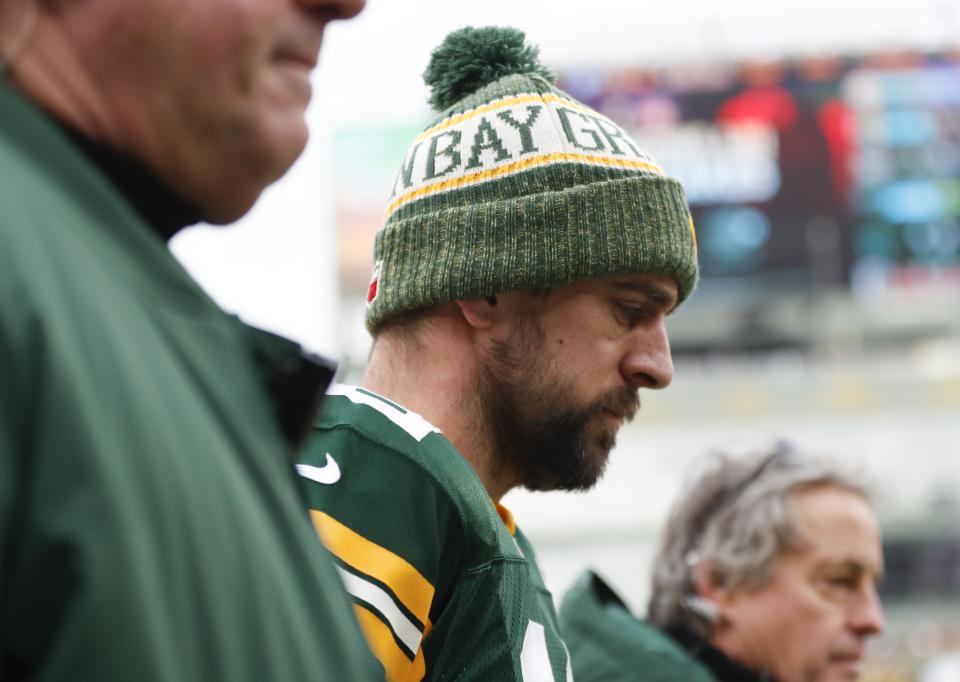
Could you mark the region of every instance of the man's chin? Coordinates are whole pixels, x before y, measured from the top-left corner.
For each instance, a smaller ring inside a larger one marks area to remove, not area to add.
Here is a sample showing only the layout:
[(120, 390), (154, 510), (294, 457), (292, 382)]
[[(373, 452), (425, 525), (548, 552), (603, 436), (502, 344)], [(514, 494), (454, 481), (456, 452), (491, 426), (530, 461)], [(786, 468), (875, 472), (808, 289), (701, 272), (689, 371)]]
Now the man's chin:
[(861, 679), (861, 667), (862, 661), (859, 659), (832, 660), (823, 681), (824, 682), (852, 682)]
[(209, 196), (201, 200), (200, 207), (204, 221), (212, 225), (225, 225), (235, 222), (245, 215), (252, 207), (260, 195), (260, 191), (253, 191), (243, 192), (239, 191), (230, 196), (225, 196), (221, 198)]
[(559, 471), (555, 469), (548, 470), (544, 468), (536, 473), (532, 472), (522, 483), (523, 488), (533, 491), (551, 491), (584, 492), (593, 488), (602, 476), (606, 467), (609, 451), (604, 450), (585, 452), (575, 471), (570, 468)]
[(587, 438), (590, 450), (588, 457), (595, 459), (601, 459), (605, 462), (608, 458), (610, 453), (615, 446), (617, 437), (622, 423), (618, 420), (614, 420), (604, 415), (598, 420), (591, 424), (587, 432)]
[(585, 460), (576, 479), (569, 481), (569, 485), (561, 487), (562, 490), (584, 492), (594, 488), (605, 472), (609, 458), (610, 448), (604, 447), (592, 448), (584, 455)]
[(593, 462), (591, 478), (589, 482), (589, 487), (593, 487), (602, 477), (606, 470), (612, 447), (612, 443), (610, 447), (604, 447), (595, 454), (591, 455), (591, 461)]

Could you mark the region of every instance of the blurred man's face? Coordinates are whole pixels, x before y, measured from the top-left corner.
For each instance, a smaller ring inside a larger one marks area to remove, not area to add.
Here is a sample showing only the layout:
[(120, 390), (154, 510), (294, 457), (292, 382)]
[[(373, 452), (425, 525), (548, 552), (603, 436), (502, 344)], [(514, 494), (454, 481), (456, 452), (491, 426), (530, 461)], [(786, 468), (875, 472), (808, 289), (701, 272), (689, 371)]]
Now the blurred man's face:
[(311, 95), (309, 76), (317, 61), (325, 25), (332, 20), (356, 15), (366, 0), (84, 0), (63, 4), (61, 20), (106, 109), (112, 137), (110, 141), (146, 161), (177, 191), (201, 207), (211, 222), (227, 222), (240, 216), (251, 206), (265, 186), (282, 175), (302, 151), (308, 138), (304, 114)]
[(672, 362), (663, 318), (677, 302), (677, 287), (673, 279), (662, 275), (646, 274), (608, 278), (561, 287), (544, 292), (511, 294), (529, 298), (529, 314), (522, 316), (512, 335), (497, 345), (485, 356), (482, 401), (496, 438), (495, 448), (506, 466), (514, 468), (519, 484), (535, 490), (566, 489), (588, 489), (601, 475), (619, 429), (639, 408), (638, 388), (660, 389), (672, 380)]
[(833, 487), (821, 487), (793, 493), (792, 510), (806, 544), (804, 549), (785, 554), (776, 562), (773, 580), (757, 591), (738, 590), (726, 597), (721, 611), (729, 626), (719, 647), (728, 655), (755, 669), (768, 671), (779, 682), (837, 682), (857, 680), (867, 638), (883, 629), (883, 615), (876, 589), (883, 567), (880, 537), (873, 512), (865, 499), (851, 492)]

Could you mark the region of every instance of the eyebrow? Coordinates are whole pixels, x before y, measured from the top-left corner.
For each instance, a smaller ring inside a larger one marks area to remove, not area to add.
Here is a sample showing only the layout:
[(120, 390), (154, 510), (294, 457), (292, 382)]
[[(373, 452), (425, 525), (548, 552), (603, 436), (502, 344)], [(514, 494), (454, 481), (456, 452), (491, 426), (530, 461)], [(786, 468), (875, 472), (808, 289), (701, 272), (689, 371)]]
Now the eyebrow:
[(658, 305), (669, 314), (677, 307), (677, 296), (671, 289), (664, 285), (655, 282), (645, 281), (616, 281), (613, 286), (619, 290), (624, 290), (644, 295)]
[[(838, 568), (854, 572), (859, 576), (872, 574), (866, 565), (858, 561), (851, 559), (847, 559), (837, 563), (828, 563), (823, 566), (821, 570), (830, 570)], [(876, 573), (871, 576), (875, 584), (881, 583), (884, 578), (884, 570), (881, 566)]]

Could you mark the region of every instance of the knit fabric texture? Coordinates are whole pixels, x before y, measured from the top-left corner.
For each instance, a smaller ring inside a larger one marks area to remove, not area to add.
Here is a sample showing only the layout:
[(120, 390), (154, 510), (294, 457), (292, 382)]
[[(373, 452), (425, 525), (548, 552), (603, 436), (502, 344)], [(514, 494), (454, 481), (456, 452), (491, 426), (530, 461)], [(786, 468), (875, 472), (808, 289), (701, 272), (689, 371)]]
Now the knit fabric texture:
[[(524, 35), (512, 29), (465, 29), (452, 33), (435, 52), (426, 76), (435, 89), (432, 102), (444, 102), (437, 94), (438, 79), (447, 91), (458, 94), (457, 88), (477, 88), (449, 106), (414, 140), (397, 174), (382, 228), (375, 238), (373, 275), (367, 297), (366, 323), (373, 333), (394, 315), (441, 303), (631, 273), (661, 273), (676, 279), (680, 302), (689, 296), (697, 282), (696, 237), (683, 189), (615, 123), (556, 88), (545, 69), (527, 59), (509, 63)], [(450, 77), (445, 71), (469, 72), (474, 59), (472, 77)], [(495, 80), (477, 85), (478, 72)], [(524, 58), (537, 53), (524, 45)]]

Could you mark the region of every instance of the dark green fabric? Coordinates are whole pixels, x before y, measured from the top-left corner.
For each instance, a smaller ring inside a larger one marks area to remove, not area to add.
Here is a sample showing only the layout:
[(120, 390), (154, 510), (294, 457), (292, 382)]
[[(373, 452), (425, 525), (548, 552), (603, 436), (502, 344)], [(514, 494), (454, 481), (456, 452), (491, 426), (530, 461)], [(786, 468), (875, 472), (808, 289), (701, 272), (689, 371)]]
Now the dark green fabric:
[(93, 165), (71, 145), (62, 132), (12, 91), (0, 85), (0, 615), (0, 679), (166, 682), (366, 680), (374, 670), (331, 562), (308, 525), (294, 486), (291, 459), (237, 324), (214, 305)]
[(716, 682), (715, 678), (705, 667), (695, 660), (668, 636), (649, 624), (634, 617), (623, 603), (601, 579), (591, 571), (581, 577), (564, 597), (559, 614), (561, 632), (570, 653), (575, 679), (579, 682)]
[[(531, 622), (542, 627), (548, 665), (556, 682), (566, 681), (567, 655), (559, 635), (552, 597), (543, 583), (532, 548), (519, 530), (511, 536), (475, 471), (447, 438), (419, 416), (387, 400), (356, 387), (335, 386), (325, 402), (315, 432), (302, 457), (304, 465), (325, 467), (328, 454), (339, 466), (340, 479), (330, 484), (306, 481), (309, 507), (327, 514), (362, 537), (402, 558), (436, 589), (428, 616), (433, 626), (422, 642), (427, 680), (522, 682), (521, 653)], [(352, 564), (341, 556), (344, 566), (356, 575), (370, 574), (365, 566)], [(402, 603), (391, 585), (379, 583), (402, 609)]]
[(495, 27), (466, 27), (450, 33), (439, 47), (435, 48), (423, 76), (425, 82), (431, 91), (429, 102), (434, 109), (443, 110), (485, 85), (510, 74), (536, 74), (552, 82), (556, 77), (539, 62), (539, 49), (525, 43), (525, 33), (513, 28)]
[[(367, 311), (368, 325), (374, 328), (395, 313), (447, 302), (530, 288), (554, 286), (615, 275), (642, 272), (670, 272), (681, 282), (680, 300), (689, 295), (697, 276), (697, 263), (692, 258), (688, 215), (682, 189), (677, 181), (638, 176), (594, 182), (570, 189), (519, 196), (509, 201), (485, 201), (432, 211), (390, 222), (375, 238), (375, 259), (382, 261), (378, 295)], [(470, 189), (476, 194), (489, 185), (479, 185)], [(442, 194), (435, 200), (446, 203), (451, 197)], [(504, 179), (522, 181), (522, 175)]]

